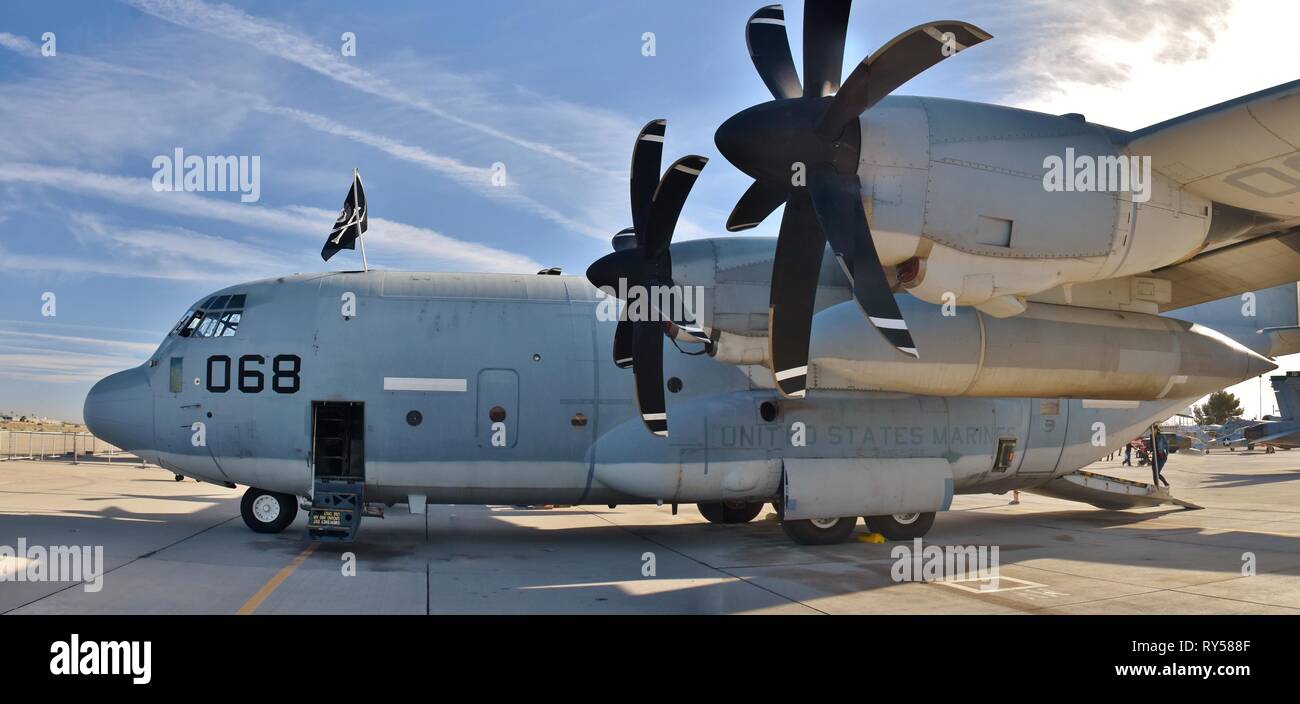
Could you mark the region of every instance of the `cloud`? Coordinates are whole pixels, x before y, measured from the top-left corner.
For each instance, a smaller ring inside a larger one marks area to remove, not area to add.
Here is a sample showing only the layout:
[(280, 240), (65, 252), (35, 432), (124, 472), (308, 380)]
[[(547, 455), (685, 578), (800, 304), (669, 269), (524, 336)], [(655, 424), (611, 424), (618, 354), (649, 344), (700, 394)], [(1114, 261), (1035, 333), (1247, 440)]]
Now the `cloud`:
[(147, 355), (153, 352), (157, 347), (157, 343), (133, 342), (76, 336), (9, 330), (0, 327), (0, 339), (10, 340), (16, 338), (22, 340), (45, 342), (55, 341), (67, 344), (77, 344), (115, 349), (130, 353)]
[(1002, 85), (989, 99), (1047, 113), (1081, 112), (1091, 121), (1132, 130), (1300, 77), (1290, 43), (1274, 40), (1278, 27), (1294, 26), (1300, 19), (1300, 5), (1290, 3), (1233, 2), (1229, 0), (1183, 2), (1176, 0), (1102, 0), (1085, 3), (1036, 2), (998, 7), (991, 25), (1003, 27), (998, 38), (1005, 64), (991, 81)]
[(385, 78), (345, 61), (336, 47), (326, 47), (286, 25), (250, 15), (229, 5), (204, 3), (198, 0), (123, 0), (128, 4), (145, 13), (180, 26), (209, 33), (230, 41), (238, 41), (263, 52), (296, 64), (360, 91), (377, 96), (449, 121), (480, 133), (555, 159), (587, 171), (602, 173), (606, 171), (584, 159), (550, 145), (520, 137), (488, 125), (461, 117), (423, 98), (400, 89)]
[(84, 337), (25, 332), (0, 327), (0, 378), (51, 383), (78, 383), (93, 382), (118, 370), (139, 365), (158, 346), (154, 344), (127, 342)]
[(0, 32), (0, 45), (20, 54), (31, 57), (41, 57), (39, 47), (28, 39), (10, 34), (5, 32)]
[[(533, 214), (572, 232), (599, 239), (608, 237), (608, 229), (575, 219), (526, 194), (516, 173), (508, 172), (504, 185), (492, 184), (493, 169), (478, 166), (298, 108), (275, 104), (261, 95), (243, 90), (229, 90), (173, 73), (146, 71), (77, 56), (63, 58), (76, 69), (65, 69), (52, 76), (7, 86), (0, 98), (0, 118), (9, 124), (5, 139), (0, 139), (0, 155), (16, 161), (43, 161), (50, 157), (114, 164), (122, 154), (158, 149), (158, 143), (180, 144), (193, 135), (195, 125), (203, 123), (206, 141), (234, 133), (246, 113), (253, 111), (361, 144), (445, 177), (487, 199)], [(26, 54), (26, 40), (3, 34), (0, 45)], [(148, 79), (150, 89), (142, 92), (139, 86), (114, 80), (123, 76)], [(574, 189), (589, 194), (580, 203), (589, 214), (597, 187)], [(100, 106), (91, 118), (80, 108), (88, 101)], [(565, 121), (578, 118), (563, 107)], [(30, 110), (33, 105), (42, 106), (38, 114)]]
[(507, 177), (505, 186), (492, 184), (493, 170), (489, 168), (475, 167), (452, 158), (434, 154), (420, 147), (405, 144), (391, 138), (344, 125), (324, 116), (292, 108), (263, 104), (256, 108), (261, 112), (286, 118), (322, 132), (354, 141), (381, 151), (393, 157), (446, 176), (488, 198), (507, 203), (579, 233), (600, 238), (608, 236), (605, 230), (575, 220), (538, 201), (523, 194)]
[[(300, 206), (279, 208), (219, 200), (187, 192), (155, 192), (149, 179), (125, 177), (67, 168), (25, 163), (0, 163), (0, 183), (22, 183), (86, 194), (133, 207), (190, 218), (203, 218), (239, 224), (252, 228), (275, 230), (309, 238), (322, 244), (337, 213)], [(482, 271), (533, 272), (541, 268), (540, 264), (522, 255), (479, 244), (462, 241), (433, 230), (379, 218), (371, 218), (367, 239), (383, 243), (393, 258), (415, 257), (417, 261), (427, 259)], [(28, 265), (56, 266), (58, 260), (28, 259)], [(0, 266), (16, 266), (0, 258)]]

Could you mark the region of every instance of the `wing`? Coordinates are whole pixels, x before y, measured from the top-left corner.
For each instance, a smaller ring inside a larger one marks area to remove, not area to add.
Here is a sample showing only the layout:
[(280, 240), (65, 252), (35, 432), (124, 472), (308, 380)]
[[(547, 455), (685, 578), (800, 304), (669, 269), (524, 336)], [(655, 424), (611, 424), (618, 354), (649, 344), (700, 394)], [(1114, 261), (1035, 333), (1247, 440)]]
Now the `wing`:
[(1172, 283), (1170, 301), (1160, 303), (1160, 311), (1164, 312), (1294, 282), (1300, 277), (1300, 226), (1283, 232), (1259, 237), (1205, 252), (1179, 263), (1157, 269), (1139, 276), (1166, 280)]
[(1295, 436), (1300, 433), (1300, 429), (1292, 428), (1282, 430), (1269, 435), (1251, 440), (1255, 444), (1265, 444), (1288, 438)]
[(1191, 192), (1219, 203), (1287, 218), (1300, 217), (1300, 79), (1235, 99), (1144, 128), (1128, 135), (1126, 149), (1129, 155), (1150, 155), (1154, 170), (1173, 180)]

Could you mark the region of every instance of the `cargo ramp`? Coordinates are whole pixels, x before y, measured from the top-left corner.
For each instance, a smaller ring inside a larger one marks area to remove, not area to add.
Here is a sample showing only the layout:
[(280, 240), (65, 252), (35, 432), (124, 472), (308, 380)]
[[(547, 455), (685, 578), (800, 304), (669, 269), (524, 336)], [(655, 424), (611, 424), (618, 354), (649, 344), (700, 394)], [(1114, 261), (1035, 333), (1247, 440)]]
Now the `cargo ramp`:
[(1028, 493), (1086, 503), (1104, 509), (1115, 510), (1171, 504), (1188, 509), (1200, 509), (1204, 507), (1172, 497), (1168, 488), (1141, 482), (1107, 476), (1081, 470), (1054, 479), (1043, 485), (1021, 490)]

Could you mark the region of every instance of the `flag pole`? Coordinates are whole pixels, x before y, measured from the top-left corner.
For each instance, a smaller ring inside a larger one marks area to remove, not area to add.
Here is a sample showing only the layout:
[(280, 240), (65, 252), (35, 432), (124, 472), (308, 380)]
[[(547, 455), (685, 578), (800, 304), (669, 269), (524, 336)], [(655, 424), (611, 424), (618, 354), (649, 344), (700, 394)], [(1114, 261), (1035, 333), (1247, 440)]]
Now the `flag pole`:
[[(363, 259), (363, 272), (368, 272), (368, 261), (366, 256), (363, 233), (358, 233), (357, 239), (360, 247), (361, 255)], [(359, 183), (359, 170), (354, 167), (354, 181)], [(368, 213), (368, 201), (366, 205)]]

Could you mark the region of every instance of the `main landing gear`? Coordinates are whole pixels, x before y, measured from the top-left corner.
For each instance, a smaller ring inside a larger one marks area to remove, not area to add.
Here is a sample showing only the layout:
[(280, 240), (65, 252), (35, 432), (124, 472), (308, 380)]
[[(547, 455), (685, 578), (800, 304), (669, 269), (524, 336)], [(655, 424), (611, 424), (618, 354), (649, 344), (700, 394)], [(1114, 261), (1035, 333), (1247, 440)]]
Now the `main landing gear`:
[(849, 517), (814, 519), (782, 520), (782, 528), (788, 537), (798, 543), (806, 545), (825, 545), (842, 543), (848, 539), (856, 527), (857, 517)]
[[(798, 543), (808, 545), (826, 545), (844, 542), (852, 535), (857, 522), (857, 517), (842, 517), (840, 518), (782, 520), (782, 527), (787, 536)], [(900, 541), (923, 537), (934, 524), (935, 512), (926, 512), (864, 517), (869, 531), (883, 535), (887, 540)]]
[(765, 503), (759, 502), (729, 501), (731, 502), (718, 502), (698, 503), (696, 507), (708, 522), (716, 524), (741, 524), (750, 522), (761, 512)]
[(281, 532), (293, 522), (298, 512), (297, 498), (291, 495), (267, 491), (250, 487), (245, 492), (241, 501), (241, 515), (246, 525), (255, 532), (270, 534)]
[(863, 517), (870, 532), (882, 534), (887, 540), (910, 540), (924, 536), (933, 525), (935, 518), (935, 512), (911, 513)]

